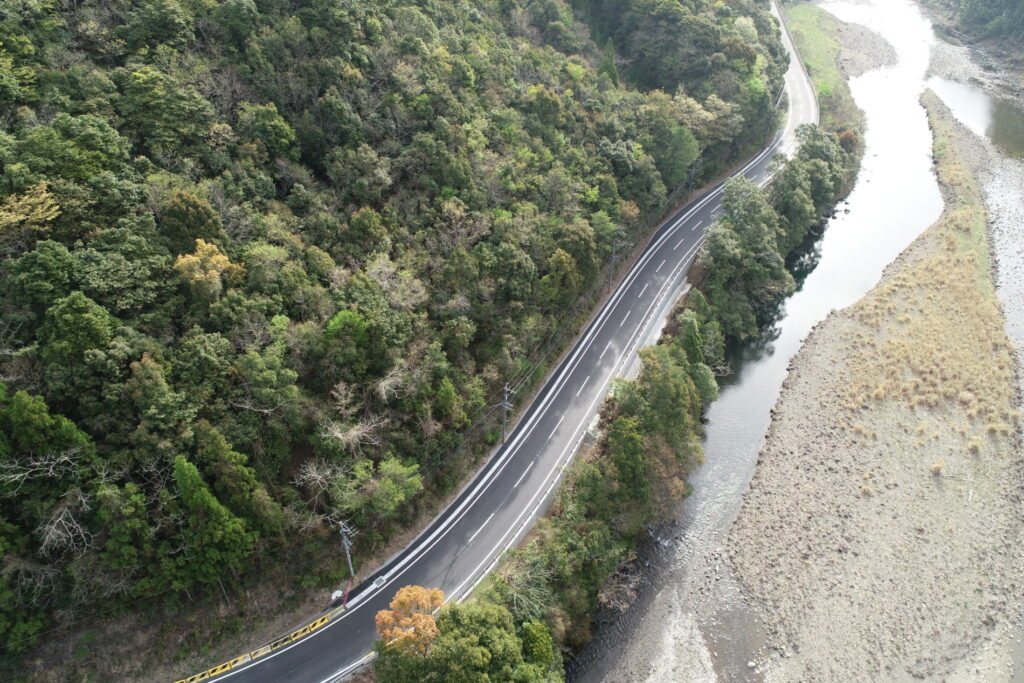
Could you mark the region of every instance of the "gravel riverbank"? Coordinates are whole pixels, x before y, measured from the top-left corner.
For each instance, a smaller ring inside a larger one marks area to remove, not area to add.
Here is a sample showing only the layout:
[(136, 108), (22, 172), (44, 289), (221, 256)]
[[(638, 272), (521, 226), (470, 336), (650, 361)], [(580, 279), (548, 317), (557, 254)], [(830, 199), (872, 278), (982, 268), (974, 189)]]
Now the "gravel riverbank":
[(897, 55), (892, 45), (877, 33), (859, 24), (839, 22), (838, 40), (840, 44), (839, 65), (841, 71), (847, 80), (861, 75), (871, 70), (897, 63)]
[(1024, 529), (1016, 367), (992, 281), (982, 194), (973, 176), (986, 167), (988, 151), (932, 96), (928, 96), (940, 179), (947, 204), (946, 213), (888, 268), (882, 280), (863, 300), (820, 323), (791, 364), (754, 477), (728, 539), (728, 555), (745, 591), (766, 617), (771, 655), (756, 665), (767, 680), (852, 680), (930, 678), (949, 680), (1009, 680), (1012, 670), (1011, 651), (1024, 583)]

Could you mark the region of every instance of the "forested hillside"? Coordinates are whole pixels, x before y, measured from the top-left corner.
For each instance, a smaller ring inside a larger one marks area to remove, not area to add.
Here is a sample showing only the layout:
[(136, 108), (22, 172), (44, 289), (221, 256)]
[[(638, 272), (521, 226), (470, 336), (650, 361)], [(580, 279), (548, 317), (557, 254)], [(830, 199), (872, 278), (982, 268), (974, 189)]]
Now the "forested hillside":
[(1024, 0), (928, 0), (928, 3), (949, 10), (954, 13), (957, 23), (963, 28), (973, 33), (978, 33), (983, 37), (1017, 39), (1024, 37)]
[(447, 467), (448, 446), (508, 381), (533, 368), (534, 356), (580, 296), (597, 284), (616, 244), (639, 238), (673, 187), (710, 178), (764, 141), (787, 61), (765, 3), (752, 0), (592, 0), (232, 0), (5, 0), (0, 6), (0, 549), (0, 648), (23, 652), (60, 615), (78, 617), (101, 605), (175, 605), (241, 586), (252, 557), (301, 541), (328, 520), (349, 519), (366, 545), (381, 541), (414, 511), (419, 492), (456, 480), (466, 462)]

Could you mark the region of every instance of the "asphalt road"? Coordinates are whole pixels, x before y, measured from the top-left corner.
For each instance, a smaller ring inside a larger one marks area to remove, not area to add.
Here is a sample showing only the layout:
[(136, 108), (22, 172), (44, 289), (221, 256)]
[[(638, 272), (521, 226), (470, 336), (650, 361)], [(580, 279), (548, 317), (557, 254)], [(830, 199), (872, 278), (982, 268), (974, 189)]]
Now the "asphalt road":
[[(710, 224), (720, 207), (721, 184), (682, 208), (661, 226), (637, 261), (536, 396), (505, 443), (458, 496), (415, 541), (359, 586), (350, 598), (348, 611), (307, 637), (215, 678), (236, 683), (292, 681), (319, 683), (338, 680), (366, 662), (376, 637), (374, 617), (378, 610), (385, 609), (398, 588), (412, 584), (442, 588), (449, 600), (464, 598), (495, 565), (503, 552), (522, 538), (547, 508), (552, 493), (614, 378), (635, 370), (637, 349), (655, 342)], [(756, 182), (764, 183), (773, 155), (796, 150), (795, 129), (799, 124), (817, 121), (817, 105), (808, 79), (795, 55), (785, 81), (790, 105), (786, 127), (738, 173)], [(784, 30), (783, 40), (792, 55), (792, 46)]]

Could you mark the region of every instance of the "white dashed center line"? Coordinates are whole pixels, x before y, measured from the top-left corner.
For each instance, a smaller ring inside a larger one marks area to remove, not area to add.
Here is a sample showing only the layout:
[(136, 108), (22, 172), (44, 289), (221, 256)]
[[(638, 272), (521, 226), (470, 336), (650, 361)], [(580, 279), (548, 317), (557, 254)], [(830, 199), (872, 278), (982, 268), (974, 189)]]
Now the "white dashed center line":
[(514, 484), (514, 488), (517, 488), (522, 481), (525, 477), (532, 467), (535, 461), (531, 461), (527, 468)]
[(495, 513), (492, 512), (487, 519), (467, 541), (467, 545), (471, 543), (475, 538), (486, 526), (494, 516)]
[(559, 420), (555, 427), (551, 432), (549, 435), (548, 440), (550, 440), (561, 424), (564, 419), (564, 414)]

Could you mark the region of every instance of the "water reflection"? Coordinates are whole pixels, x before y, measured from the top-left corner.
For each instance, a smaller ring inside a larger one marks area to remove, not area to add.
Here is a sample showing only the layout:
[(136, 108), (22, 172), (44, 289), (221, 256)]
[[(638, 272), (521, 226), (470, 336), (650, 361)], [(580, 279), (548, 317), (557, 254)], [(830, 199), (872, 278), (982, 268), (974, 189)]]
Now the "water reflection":
[(953, 115), (979, 136), (987, 137), (1005, 154), (1013, 158), (1024, 159), (1024, 110), (1010, 100), (993, 97), (980, 88), (940, 77), (933, 77), (928, 80), (928, 87), (935, 91), (951, 110)]

